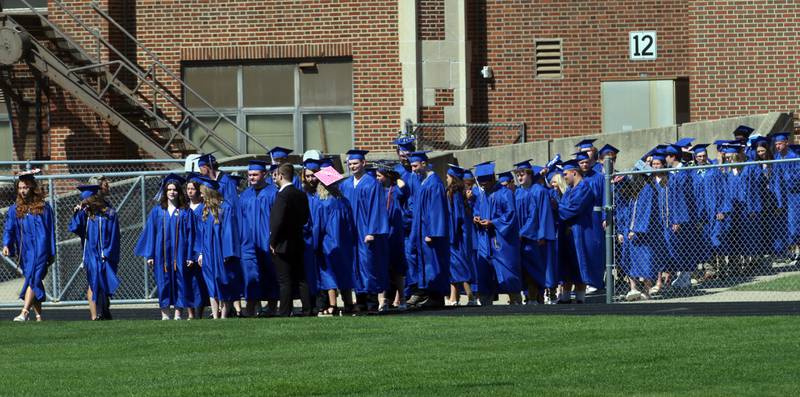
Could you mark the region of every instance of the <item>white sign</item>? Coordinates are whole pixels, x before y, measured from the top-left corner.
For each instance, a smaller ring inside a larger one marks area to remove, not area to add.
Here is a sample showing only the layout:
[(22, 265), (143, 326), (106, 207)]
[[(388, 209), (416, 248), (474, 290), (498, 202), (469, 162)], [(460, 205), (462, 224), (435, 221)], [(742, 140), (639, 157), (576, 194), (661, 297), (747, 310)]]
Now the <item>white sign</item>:
[(629, 48), (630, 60), (657, 60), (657, 52), (656, 31), (639, 31), (637, 32), (630, 32), (629, 37)]

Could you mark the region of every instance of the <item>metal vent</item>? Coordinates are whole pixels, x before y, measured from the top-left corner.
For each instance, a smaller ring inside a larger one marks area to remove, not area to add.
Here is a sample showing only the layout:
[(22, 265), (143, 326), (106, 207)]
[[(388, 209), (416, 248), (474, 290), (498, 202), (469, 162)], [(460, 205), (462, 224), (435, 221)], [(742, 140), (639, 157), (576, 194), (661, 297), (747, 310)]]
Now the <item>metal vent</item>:
[(536, 78), (547, 79), (562, 78), (562, 44), (561, 39), (537, 39), (535, 42), (535, 62)]

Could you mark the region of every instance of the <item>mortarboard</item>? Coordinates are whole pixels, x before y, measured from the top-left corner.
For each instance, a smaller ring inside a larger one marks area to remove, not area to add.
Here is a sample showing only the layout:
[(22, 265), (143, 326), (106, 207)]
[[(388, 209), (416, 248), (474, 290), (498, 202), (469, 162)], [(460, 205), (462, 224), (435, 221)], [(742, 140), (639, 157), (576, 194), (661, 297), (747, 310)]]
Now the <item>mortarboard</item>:
[(318, 172), (314, 173), (315, 177), (325, 186), (329, 186), (343, 179), (343, 175), (341, 174), (332, 167), (322, 167)]
[(365, 173), (368, 174), (373, 177), (377, 177), (377, 168), (373, 167), (366, 167), (364, 170)]
[(747, 137), (754, 131), (754, 129), (748, 126), (743, 125), (739, 125), (733, 132), (733, 135), (736, 137), (740, 136)]
[(410, 154), (408, 158), (409, 162), (412, 163), (420, 162), (424, 161), (428, 162), (428, 158), (427, 153), (430, 151), (418, 151)]
[(463, 168), (456, 165), (450, 164), (448, 164), (449, 168), (448, 169), (447, 174), (458, 178), (463, 179), (465, 175), (466, 170)]
[(589, 158), (588, 154), (585, 152), (577, 152), (572, 154), (575, 156), (575, 160), (580, 161), (588, 160)]
[(507, 171), (499, 174), (498, 175), (498, 182), (503, 183), (508, 182), (512, 182), (514, 179), (513, 175), (511, 171)]
[(364, 160), (366, 155), (369, 151), (365, 150), (352, 149), (346, 152), (348, 162), (350, 160)]
[(268, 169), (266, 168), (270, 165), (265, 161), (261, 160), (250, 160), (248, 166), (248, 170), (251, 171), (260, 171), (264, 172)]
[(322, 168), (321, 163), (322, 165), (322, 160), (320, 160), (309, 158), (310, 159), (306, 159), (303, 163), (304, 168), (315, 172), (320, 170)]
[(657, 160), (663, 162), (665, 161), (666, 157), (667, 154), (663, 150), (657, 149), (652, 152), (651, 157), (652, 155), (652, 160)]
[(213, 165), (217, 163), (217, 161), (214, 155), (213, 156), (213, 152), (209, 153), (200, 155), (197, 160), (198, 166), (200, 167)]
[(320, 168), (333, 167), (333, 158), (331, 157), (325, 157), (320, 160)]
[(415, 151), (415, 138), (408, 136), (404, 136), (397, 138), (394, 142), (398, 147), (399, 151), (411, 152)]
[(579, 169), (579, 160), (576, 159), (572, 159), (567, 161), (563, 163), (562, 164), (561, 166), (564, 171), (576, 169)]
[(707, 147), (711, 145), (709, 144), (696, 144), (689, 150), (692, 152), (696, 155), (698, 154), (707, 152)]
[(592, 147), (593, 147), (593, 143), (598, 139), (584, 139), (576, 144), (575, 147), (579, 148), (580, 149), (588, 149)]
[(472, 172), (468, 169), (465, 169), (463, 174), (463, 178), (461, 179), (468, 180), (474, 180), (474, 176)]
[(83, 200), (85, 200), (94, 195), (99, 191), (100, 187), (99, 185), (81, 185), (76, 188), (81, 192), (79, 197)]
[(523, 170), (527, 169), (528, 170), (532, 169), (532, 165), (530, 163), (531, 159), (529, 159), (524, 161), (517, 163), (513, 165), (515, 170)]
[(29, 181), (33, 181), (35, 179), (35, 175), (37, 175), (41, 173), (41, 169), (35, 168), (37, 169), (33, 169), (17, 172), (16, 175), (19, 180)]
[(293, 152), (293, 150), (286, 148), (275, 146), (268, 152), (273, 160), (288, 157), (289, 154)]
[(721, 151), (722, 153), (731, 154), (740, 152), (744, 147), (744, 146), (740, 144), (736, 144), (731, 143), (727, 144), (726, 144), (721, 147)]
[(214, 190), (219, 190), (220, 186), (219, 182), (215, 180), (205, 177), (202, 176), (196, 179), (202, 185)]
[(686, 137), (680, 139), (673, 144), (676, 146), (682, 148), (689, 148), (694, 140), (696, 139), (691, 137)]
[(789, 136), (792, 134), (789, 132), (777, 132), (779, 133), (774, 133), (770, 135), (771, 138), (773, 142), (778, 142), (785, 141), (789, 140)]
[(475, 170), (474, 174), (476, 178), (480, 181), (481, 180), (487, 180), (495, 177), (494, 176), (495, 165), (493, 161), (488, 161), (475, 165)]
[(619, 153), (619, 149), (618, 149), (613, 146), (609, 144), (605, 144), (598, 152), (600, 157), (601, 157), (608, 153)]

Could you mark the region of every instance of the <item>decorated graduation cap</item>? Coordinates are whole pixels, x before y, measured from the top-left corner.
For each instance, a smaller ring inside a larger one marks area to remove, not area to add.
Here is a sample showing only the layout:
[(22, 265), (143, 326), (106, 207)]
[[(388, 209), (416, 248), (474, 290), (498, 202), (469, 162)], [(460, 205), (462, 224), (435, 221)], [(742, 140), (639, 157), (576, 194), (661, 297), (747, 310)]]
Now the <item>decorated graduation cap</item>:
[(410, 163), (415, 163), (424, 161), (426, 162), (429, 160), (427, 154), (430, 151), (416, 151), (418, 152), (414, 152), (409, 155), (408, 159)]
[(269, 166), (269, 163), (265, 161), (261, 160), (250, 160), (248, 164), (248, 170), (251, 171), (259, 171), (266, 172)]
[(495, 166), (494, 162), (489, 161), (478, 164), (474, 166), (475, 170), (474, 174), (476, 178), (480, 181), (485, 181), (494, 178), (494, 174)]
[(593, 147), (593, 143), (598, 139), (584, 139), (576, 144), (575, 147), (579, 148), (581, 150), (589, 149)]
[(35, 168), (37, 169), (33, 169), (17, 172), (16, 175), (19, 180), (26, 181), (33, 181), (35, 178), (35, 176), (41, 173), (41, 169)]
[(325, 186), (330, 186), (338, 182), (344, 178), (335, 168), (331, 167), (322, 167), (319, 171), (314, 173), (315, 177)]
[(561, 166), (563, 171), (574, 170), (579, 169), (579, 160), (575, 159), (573, 159), (565, 162), (561, 164)]
[(739, 125), (733, 132), (734, 137), (744, 137), (746, 138), (750, 136), (755, 130), (751, 127), (744, 125)]
[(696, 139), (691, 137), (690, 137), (686, 137), (680, 139), (674, 143), (674, 145), (680, 148), (689, 148), (692, 144), (692, 142)]
[(98, 193), (100, 189), (100, 185), (81, 185), (76, 188), (81, 192), (80, 195), (81, 200), (85, 200), (93, 196)]
[(514, 179), (513, 175), (511, 171), (507, 171), (498, 174), (498, 182), (503, 183), (512, 182)]
[(560, 153), (557, 153), (554, 157), (554, 158), (549, 161), (545, 166), (545, 168), (547, 168), (551, 170), (555, 168), (557, 166), (561, 164), (561, 157)]
[(284, 158), (288, 157), (289, 154), (293, 152), (293, 150), (286, 148), (278, 146), (274, 146), (269, 152), (270, 155), (273, 160)]
[(220, 183), (215, 180), (203, 176), (199, 176), (201, 177), (197, 178), (197, 182), (206, 187), (218, 191), (220, 187)]
[(214, 155), (212, 154), (216, 152), (212, 152), (210, 153), (202, 154), (198, 157), (197, 162), (199, 167), (208, 166), (212, 166), (217, 163), (217, 161)]
[(605, 144), (598, 152), (600, 157), (602, 157), (607, 154), (612, 153), (616, 154), (619, 153), (619, 149), (618, 149), (613, 146), (609, 144)]
[(709, 144), (696, 144), (689, 150), (695, 154), (696, 155), (707, 152), (707, 147), (711, 145)]
[(513, 165), (515, 171), (522, 170), (530, 170), (532, 169), (532, 165), (530, 163), (531, 159), (530, 159), (517, 163)]
[(773, 142), (777, 142), (788, 141), (791, 134), (790, 132), (777, 132), (779, 133), (774, 133), (770, 136)]
[(351, 149), (346, 152), (348, 162), (350, 160), (364, 160), (366, 155), (369, 151), (367, 150)]
[(464, 179), (465, 174), (467, 170), (459, 166), (451, 164), (448, 164), (448, 169), (447, 174), (460, 179)]
[(303, 163), (304, 168), (315, 172), (318, 171), (322, 168), (322, 160), (313, 159), (309, 158), (310, 159), (306, 159)]
[(411, 152), (415, 152), (415, 138), (410, 136), (402, 136), (397, 138), (394, 142), (397, 146), (399, 151)]

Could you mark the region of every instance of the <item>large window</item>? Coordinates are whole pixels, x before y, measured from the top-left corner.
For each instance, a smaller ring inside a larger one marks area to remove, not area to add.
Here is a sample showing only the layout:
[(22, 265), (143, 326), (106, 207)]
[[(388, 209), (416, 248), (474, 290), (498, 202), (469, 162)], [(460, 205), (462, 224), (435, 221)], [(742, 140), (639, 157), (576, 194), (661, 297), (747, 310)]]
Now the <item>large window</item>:
[[(27, 5), (23, 1), (17, 0), (0, 0), (0, 4), (4, 12), (14, 14), (26, 14), (33, 13)], [(48, 0), (27, 0), (27, 3), (38, 11), (41, 12), (46, 12)]]
[[(269, 147), (280, 146), (293, 148), (297, 151), (317, 149), (332, 153), (342, 153), (352, 147), (352, 64), (349, 60), (337, 62), (227, 65), (184, 65), (183, 72), (186, 83), (209, 103), (188, 92), (184, 93), (185, 104), (222, 138), (242, 152), (253, 153), (263, 153), (264, 149), (238, 131), (235, 127), (223, 121), (214, 126), (217, 118), (210, 109), (209, 105), (222, 112), (241, 128), (248, 131), (256, 140)], [(205, 134), (203, 129), (196, 125), (190, 127), (189, 134), (195, 142), (201, 141)], [(203, 151), (221, 150), (220, 145), (209, 139), (202, 147)]]
[(683, 79), (675, 80), (619, 81), (601, 82), (602, 112), (602, 128), (604, 133), (612, 132), (621, 132), (642, 129), (662, 127), (689, 122), (689, 102), (688, 80)]
[(0, 93), (0, 161), (9, 161), (13, 160), (13, 132), (6, 104), (2, 99), (3, 95), (1, 90)]

